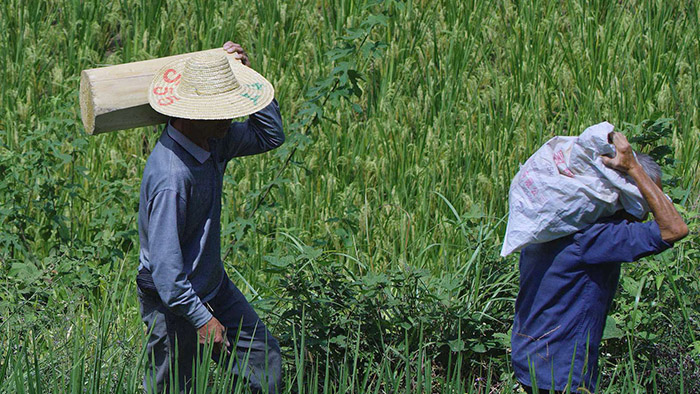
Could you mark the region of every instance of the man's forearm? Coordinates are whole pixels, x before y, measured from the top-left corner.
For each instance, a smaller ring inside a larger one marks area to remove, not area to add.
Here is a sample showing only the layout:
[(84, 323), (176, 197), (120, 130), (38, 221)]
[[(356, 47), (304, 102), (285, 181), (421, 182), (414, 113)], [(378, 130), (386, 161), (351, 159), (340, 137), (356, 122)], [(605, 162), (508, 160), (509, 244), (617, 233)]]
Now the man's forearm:
[(277, 102), (274, 99), (269, 105), (256, 113), (250, 115), (248, 120), (244, 122), (236, 122), (232, 124), (227, 135), (222, 142), (224, 146), (224, 155), (225, 159), (262, 153), (278, 147), (284, 142), (285, 138), (282, 125), (282, 121)]
[(181, 316), (191, 323), (195, 328), (199, 328), (211, 319), (212, 315), (206, 308), (197, 294), (191, 288), (187, 289), (183, 289), (182, 283), (163, 286), (156, 285), (161, 298), (168, 308), (175, 314)]
[(270, 104), (261, 110), (249, 116), (249, 123), (251, 127), (255, 131), (264, 150), (268, 150), (276, 148), (283, 144), (285, 139), (279, 105), (274, 98)]
[(629, 169), (628, 173), (634, 180), (638, 188), (649, 205), (660, 230), (662, 239), (667, 242), (674, 242), (683, 238), (688, 234), (688, 230), (687, 226), (673, 204), (664, 194), (661, 190), (650, 178), (639, 164)]

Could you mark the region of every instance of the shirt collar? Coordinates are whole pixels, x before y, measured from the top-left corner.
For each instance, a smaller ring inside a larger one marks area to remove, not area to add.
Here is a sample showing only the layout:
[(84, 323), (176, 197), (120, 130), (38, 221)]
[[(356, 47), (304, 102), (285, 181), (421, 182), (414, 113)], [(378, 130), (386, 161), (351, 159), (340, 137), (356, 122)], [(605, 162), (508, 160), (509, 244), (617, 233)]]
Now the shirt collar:
[(211, 153), (202, 148), (193, 142), (183, 134), (173, 127), (169, 120), (167, 127), (167, 132), (170, 137), (174, 140), (184, 149), (190, 154), (198, 161), (202, 164), (211, 156)]

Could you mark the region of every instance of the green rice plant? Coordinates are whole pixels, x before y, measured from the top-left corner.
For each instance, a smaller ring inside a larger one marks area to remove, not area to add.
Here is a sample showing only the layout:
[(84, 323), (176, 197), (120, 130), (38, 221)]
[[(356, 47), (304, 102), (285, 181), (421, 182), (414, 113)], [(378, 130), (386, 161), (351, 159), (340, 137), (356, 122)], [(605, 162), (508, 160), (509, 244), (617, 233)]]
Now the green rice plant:
[[(242, 43), (256, 67), (275, 84), (289, 142), (275, 153), (234, 161), (225, 176), (222, 243), (236, 242), (223, 264), (275, 333), (285, 339), (285, 392), (512, 392), (516, 386), (509, 364), (509, 328), (517, 285), (516, 259), (499, 257), (510, 181), (521, 163), (552, 135), (576, 135), (589, 125), (606, 119), (629, 134), (647, 119), (673, 118), (660, 144), (639, 147), (646, 151), (665, 145), (672, 162), (667, 191), (689, 222), (692, 234), (663, 255), (626, 268), (611, 316), (619, 332), (602, 343), (601, 392), (694, 392), (700, 354), (697, 267), (698, 172), (700, 148), (700, 9), (694, 2), (641, 0), (623, 3), (569, 0), (560, 2), (306, 0), (294, 2), (194, 1), (7, 0), (0, 4), (0, 202), (0, 392), (134, 392), (140, 387), (143, 338), (133, 280), (138, 254), (136, 215), (140, 175), (161, 128), (144, 128), (91, 137), (83, 135), (76, 103), (80, 70), (215, 47), (229, 39)], [(228, 389), (232, 380), (213, 364), (200, 383), (214, 391)], [(330, 89), (349, 69), (361, 77), (341, 89)], [(298, 127), (311, 117), (308, 102), (323, 112), (311, 127)], [(322, 278), (356, 298), (344, 300), (320, 282)], [(249, 215), (265, 191), (270, 190), (254, 216)], [(320, 97), (333, 91), (333, 101)], [(292, 149), (298, 152), (284, 165)]]

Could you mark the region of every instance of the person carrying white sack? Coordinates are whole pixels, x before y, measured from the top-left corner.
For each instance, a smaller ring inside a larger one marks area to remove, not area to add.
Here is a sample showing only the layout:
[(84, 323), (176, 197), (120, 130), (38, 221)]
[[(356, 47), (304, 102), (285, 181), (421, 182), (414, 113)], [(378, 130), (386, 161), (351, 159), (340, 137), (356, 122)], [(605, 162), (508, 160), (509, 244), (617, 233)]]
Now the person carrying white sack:
[(688, 234), (687, 226), (673, 204), (661, 190), (661, 169), (649, 156), (634, 152), (623, 133), (608, 133), (615, 147), (614, 157), (603, 156), (596, 159), (606, 166), (606, 170), (612, 169), (634, 185), (653, 214), (655, 220), (643, 222), (644, 217), (632, 215), (623, 208), (609, 216), (603, 217), (575, 232), (544, 242), (526, 244), (521, 250), (519, 263), (520, 275), (520, 290), (516, 300), (511, 342), (512, 346), (512, 363), (516, 377), (527, 392), (576, 391), (580, 388), (595, 392), (598, 375), (597, 363), (599, 347), (608, 311), (618, 284), (621, 262), (631, 262), (652, 254), (660, 253)]

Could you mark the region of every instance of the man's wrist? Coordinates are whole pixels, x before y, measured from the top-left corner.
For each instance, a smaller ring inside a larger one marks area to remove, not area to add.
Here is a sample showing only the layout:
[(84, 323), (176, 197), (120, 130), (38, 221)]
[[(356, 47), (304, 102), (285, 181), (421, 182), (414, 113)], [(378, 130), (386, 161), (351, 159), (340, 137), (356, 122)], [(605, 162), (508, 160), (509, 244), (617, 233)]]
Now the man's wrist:
[(646, 174), (644, 170), (640, 164), (635, 160), (634, 164), (629, 167), (627, 171), (627, 174), (636, 179), (644, 174)]
[(193, 326), (199, 329), (205, 325), (210, 321), (213, 316), (206, 308), (202, 303), (195, 310), (189, 318)]

